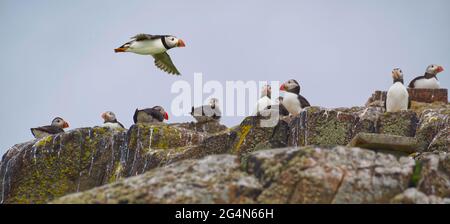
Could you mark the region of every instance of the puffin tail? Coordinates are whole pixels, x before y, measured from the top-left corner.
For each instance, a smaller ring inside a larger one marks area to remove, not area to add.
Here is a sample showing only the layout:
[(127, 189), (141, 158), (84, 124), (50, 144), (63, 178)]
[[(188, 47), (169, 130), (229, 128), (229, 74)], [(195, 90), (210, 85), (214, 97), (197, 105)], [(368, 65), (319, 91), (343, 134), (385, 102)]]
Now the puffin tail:
[(35, 133), (34, 132), (35, 129), (34, 128), (30, 128), (30, 130), (33, 136), (36, 137)]
[(137, 108), (136, 108), (135, 112), (133, 116), (133, 120), (136, 125), (137, 123), (138, 112), (139, 112)]

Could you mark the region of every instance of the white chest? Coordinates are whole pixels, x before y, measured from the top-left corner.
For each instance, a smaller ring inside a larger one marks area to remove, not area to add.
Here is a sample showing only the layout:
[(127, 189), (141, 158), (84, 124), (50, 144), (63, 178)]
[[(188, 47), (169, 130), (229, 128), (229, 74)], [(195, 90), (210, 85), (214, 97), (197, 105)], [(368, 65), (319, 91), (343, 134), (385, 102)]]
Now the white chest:
[(102, 123), (102, 127), (107, 127), (112, 129), (116, 129), (123, 128), (117, 123), (112, 123), (108, 122), (103, 124)]
[(440, 86), (439, 82), (436, 78), (432, 78), (428, 79), (423, 78), (423, 79), (416, 80), (414, 84), (415, 88), (428, 89), (436, 89), (440, 88)]
[(292, 93), (286, 92), (284, 95), (283, 102), (283, 106), (288, 110), (290, 114), (295, 115), (293, 116), (300, 114), (301, 110), (302, 110), (300, 102), (298, 99), (298, 95)]
[(257, 103), (254, 109), (253, 114), (254, 115), (256, 115), (258, 112), (262, 111), (269, 106), (273, 104), (271, 99), (269, 97), (265, 96), (261, 98), (260, 98)]
[(397, 112), (403, 110), (407, 110), (408, 108), (409, 95), (407, 90), (405, 86), (401, 83), (397, 82), (390, 87), (387, 93), (386, 104), (386, 111), (389, 112)]
[(162, 43), (160, 39), (155, 39), (157, 40), (151, 40), (137, 41), (131, 44), (131, 45), (128, 51), (138, 54), (145, 55), (153, 55), (165, 52), (167, 50)]

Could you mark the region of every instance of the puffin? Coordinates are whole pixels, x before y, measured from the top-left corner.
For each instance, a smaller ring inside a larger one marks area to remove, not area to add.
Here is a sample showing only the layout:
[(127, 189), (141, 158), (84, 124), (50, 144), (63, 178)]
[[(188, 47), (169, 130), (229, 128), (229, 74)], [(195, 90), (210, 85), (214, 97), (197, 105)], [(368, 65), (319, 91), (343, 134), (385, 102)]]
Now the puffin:
[(268, 107), (273, 104), (272, 100), (271, 99), (271, 86), (269, 85), (264, 85), (261, 91), (261, 97), (256, 104), (253, 111), (253, 116), (255, 116), (260, 113), (259, 112), (264, 110)]
[(211, 98), (208, 103), (208, 105), (204, 105), (196, 108), (192, 107), (191, 114), (196, 120), (199, 123), (205, 123), (211, 121), (219, 121), (221, 117), (221, 111), (219, 106), (219, 102), (217, 98)]
[(117, 53), (124, 52), (130, 52), (142, 55), (149, 55), (153, 56), (156, 67), (169, 74), (180, 75), (180, 73), (175, 66), (172, 61), (167, 51), (170, 49), (177, 47), (184, 47), (186, 46), (183, 40), (171, 35), (159, 35), (143, 34), (139, 34), (131, 38), (132, 40), (113, 50)]
[(107, 127), (115, 129), (120, 128), (124, 128), (122, 129), (126, 128), (116, 119), (116, 116), (113, 112), (109, 111), (108, 111), (101, 114), (102, 119), (103, 117), (104, 122), (102, 125), (103, 127)]
[(164, 108), (160, 106), (155, 106), (151, 108), (141, 109), (143, 110), (136, 109), (133, 118), (135, 124), (140, 123), (160, 123), (164, 121), (164, 120), (168, 120), (168, 115)]
[(282, 104), (290, 114), (294, 116), (300, 114), (301, 110), (306, 107), (310, 107), (310, 103), (307, 101), (308, 100), (301, 95), (300, 94), (300, 86), (296, 80), (292, 79), (291, 79), (283, 83), (280, 87), (280, 91), (285, 91), (284, 97), (282, 101), (281, 102)]
[(282, 103), (283, 102), (283, 98), (284, 97), (280, 96), (275, 100), (275, 103), (266, 107), (264, 110), (270, 110), (272, 109), (278, 111), (280, 116), (287, 116), (289, 115), (289, 111), (284, 107)]
[(57, 117), (52, 120), (51, 125), (43, 126), (35, 128), (30, 128), (31, 132), (35, 138), (40, 138), (55, 134), (62, 133), (64, 132), (64, 128), (68, 128), (70, 126), (69, 125), (64, 119), (60, 117)]
[(409, 109), (411, 105), (411, 101), (407, 90), (403, 83), (404, 83), (402, 70), (399, 68), (395, 68), (392, 72), (393, 81), (393, 85), (389, 88), (384, 105), (386, 112), (398, 112), (400, 111)]
[(439, 65), (433, 64), (428, 66), (424, 75), (422, 76), (417, 77), (410, 82), (409, 84), (409, 88), (428, 89), (438, 89), (441, 87), (437, 78), (437, 74), (445, 70), (444, 69), (441, 65)]

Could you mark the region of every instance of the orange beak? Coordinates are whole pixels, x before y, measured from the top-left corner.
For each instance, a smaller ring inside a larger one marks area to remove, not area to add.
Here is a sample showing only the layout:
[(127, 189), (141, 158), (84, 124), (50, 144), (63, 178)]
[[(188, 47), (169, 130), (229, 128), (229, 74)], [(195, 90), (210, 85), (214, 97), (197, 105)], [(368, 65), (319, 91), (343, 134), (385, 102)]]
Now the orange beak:
[(437, 71), (437, 73), (439, 73), (445, 70), (444, 69), (442, 66), (438, 66)]
[(105, 120), (107, 120), (106, 112), (105, 112), (101, 114), (101, 117)]
[(122, 47), (114, 49), (115, 53), (123, 52), (127, 52), (125, 51), (129, 48), (123, 48)]
[(186, 46), (183, 40), (182, 39), (178, 39), (177, 47), (185, 47)]
[(63, 127), (64, 128), (68, 128), (69, 126), (70, 125), (66, 122), (64, 122)]
[(285, 91), (285, 87), (284, 84), (280, 86), (280, 91)]
[(166, 120), (170, 119), (168, 117), (168, 113), (166, 112), (165, 111), (164, 119)]

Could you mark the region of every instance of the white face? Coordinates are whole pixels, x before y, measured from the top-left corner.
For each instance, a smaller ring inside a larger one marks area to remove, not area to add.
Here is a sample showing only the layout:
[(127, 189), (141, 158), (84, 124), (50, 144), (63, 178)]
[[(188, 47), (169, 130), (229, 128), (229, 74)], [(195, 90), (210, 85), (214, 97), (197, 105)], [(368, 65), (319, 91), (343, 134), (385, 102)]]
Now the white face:
[(399, 79), (403, 78), (403, 73), (401, 69), (399, 68), (397, 68), (392, 71), (392, 75), (393, 79)]
[(214, 107), (218, 105), (219, 100), (216, 98), (211, 98), (209, 101), (209, 105), (212, 107)]
[(271, 86), (269, 85), (264, 85), (262, 89), (261, 94), (263, 96), (270, 96), (271, 94)]
[(427, 73), (435, 75), (438, 74), (438, 73), (443, 71), (443, 70), (442, 66), (437, 65), (435, 64), (431, 64), (433, 65), (429, 65), (426, 70), (426, 74)]
[(284, 83), (284, 87), (286, 91), (289, 91), (297, 87), (299, 87), (299, 85), (295, 80), (291, 79)]
[(53, 120), (51, 125), (56, 127), (63, 128), (69, 127), (68, 126), (67, 122), (66, 122), (61, 118), (58, 117), (54, 119)]
[(108, 111), (104, 113), (104, 117), (103, 117), (105, 121), (112, 121), (116, 120), (116, 117), (114, 113), (110, 111)]
[(168, 46), (172, 48), (175, 47), (177, 47), (179, 43), (179, 39), (173, 36), (169, 36), (165, 37), (165, 40)]

